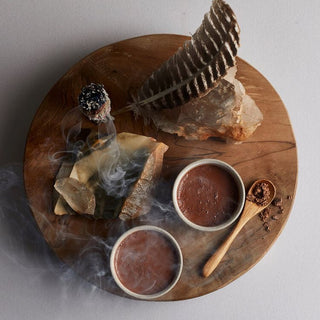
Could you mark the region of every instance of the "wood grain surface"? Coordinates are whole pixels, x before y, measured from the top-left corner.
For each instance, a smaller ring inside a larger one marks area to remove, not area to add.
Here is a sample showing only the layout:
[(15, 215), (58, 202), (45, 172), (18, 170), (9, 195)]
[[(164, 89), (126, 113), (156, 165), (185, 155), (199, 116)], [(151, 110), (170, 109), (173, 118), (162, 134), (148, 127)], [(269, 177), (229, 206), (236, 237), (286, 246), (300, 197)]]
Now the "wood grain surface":
[[(110, 251), (114, 242), (125, 230), (140, 224), (151, 224), (163, 227), (173, 235), (181, 246), (184, 258), (184, 265), (181, 278), (173, 290), (157, 300), (178, 300), (196, 297), (212, 292), (226, 285), (246, 272), (262, 258), (280, 234), (289, 216), (295, 193), (297, 173), (297, 162), (296, 145), (287, 111), (279, 96), (270, 84), (258, 71), (239, 58), (237, 77), (244, 85), (249, 95), (254, 99), (264, 115), (264, 121), (251, 138), (240, 144), (231, 144), (215, 139), (198, 142), (190, 141), (157, 130), (151, 125), (146, 126), (141, 119), (135, 119), (131, 113), (116, 116), (115, 125), (118, 132), (131, 132), (153, 137), (167, 144), (169, 148), (165, 155), (162, 174), (157, 191), (157, 198), (151, 212), (142, 218), (127, 223), (117, 220), (92, 220), (79, 216), (68, 216), (58, 217), (53, 214), (53, 190), (54, 180), (61, 163), (61, 153), (67, 146), (62, 134), (62, 130), (68, 131), (78, 120), (68, 111), (77, 106), (77, 99), (82, 87), (92, 82), (103, 83), (111, 98), (113, 111), (126, 105), (130, 91), (138, 87), (148, 75), (177, 50), (188, 37), (176, 35), (150, 35), (127, 40), (104, 47), (94, 52), (73, 66), (56, 84), (50, 91), (40, 106), (33, 120), (26, 143), (24, 170), (25, 185), (32, 212), (44, 237), (57, 256), (72, 267), (77, 273), (98, 287), (116, 294), (125, 296), (114, 282), (110, 274), (109, 261)], [(201, 270), (206, 260), (217, 248), (232, 228), (217, 232), (202, 232), (194, 230), (187, 226), (177, 217), (170, 202), (171, 189), (175, 178), (180, 170), (189, 163), (202, 158), (215, 158), (225, 161), (237, 169), (247, 188), (255, 179), (266, 178), (274, 182), (277, 189), (277, 196), (283, 198), (283, 214), (278, 214), (279, 209), (273, 206), (271, 215), (277, 215), (278, 220), (269, 219), (270, 232), (267, 232), (258, 216), (249, 221), (237, 237), (220, 264), (211, 276), (205, 279), (201, 275)], [(83, 119), (82, 128), (93, 128), (94, 125)]]

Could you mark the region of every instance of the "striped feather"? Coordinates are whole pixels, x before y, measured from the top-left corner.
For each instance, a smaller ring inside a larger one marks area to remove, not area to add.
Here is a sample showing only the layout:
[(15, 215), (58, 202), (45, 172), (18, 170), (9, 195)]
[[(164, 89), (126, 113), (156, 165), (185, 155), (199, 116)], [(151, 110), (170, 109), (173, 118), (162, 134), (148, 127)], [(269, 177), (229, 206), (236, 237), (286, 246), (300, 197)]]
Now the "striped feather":
[(146, 79), (142, 86), (133, 97), (134, 103), (116, 113), (121, 113), (132, 109), (137, 114), (142, 114), (146, 117), (146, 111), (157, 110), (165, 108), (172, 108), (186, 103), (192, 99), (203, 96), (216, 86), (218, 80), (226, 75), (228, 69), (235, 65), (235, 59), (239, 45), (239, 27), (237, 23), (236, 18), (230, 6), (222, 0), (213, 0), (210, 10), (204, 17), (201, 25), (194, 34), (175, 54), (162, 64), (158, 70), (154, 71), (150, 77)]

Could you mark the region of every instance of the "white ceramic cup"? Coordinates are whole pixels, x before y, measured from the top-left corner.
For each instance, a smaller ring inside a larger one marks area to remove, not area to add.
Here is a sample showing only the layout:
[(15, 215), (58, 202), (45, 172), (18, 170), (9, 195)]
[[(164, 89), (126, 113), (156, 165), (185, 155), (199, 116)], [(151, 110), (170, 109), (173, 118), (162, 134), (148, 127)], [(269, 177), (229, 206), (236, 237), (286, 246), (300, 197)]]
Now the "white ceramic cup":
[[(219, 160), (213, 159), (203, 159), (194, 162), (185, 167), (179, 174), (176, 179), (174, 185), (172, 195), (173, 203), (176, 211), (182, 220), (191, 227), (198, 230), (205, 231), (217, 231), (225, 228), (232, 224), (239, 216), (242, 212), (245, 201), (245, 190), (244, 185), (242, 179), (236, 170), (231, 166), (225, 162)], [(199, 166), (205, 165), (207, 164), (211, 164), (219, 167), (223, 169), (227, 172), (232, 176), (239, 191), (239, 198), (237, 207), (228, 220), (221, 224), (213, 226), (203, 226), (196, 224), (188, 219), (182, 212), (178, 204), (177, 193), (180, 182), (184, 175), (192, 169)]]
[[(124, 292), (133, 297), (140, 299), (149, 300), (157, 298), (167, 293), (175, 286), (179, 279), (181, 275), (183, 266), (183, 259), (182, 252), (178, 243), (172, 235), (168, 232), (161, 228), (155, 226), (149, 225), (143, 225), (130, 229), (120, 236), (114, 245), (111, 253), (110, 260), (110, 266), (112, 275), (116, 283)], [(125, 238), (138, 231), (153, 231), (158, 232), (168, 240), (169, 240), (171, 244), (177, 255), (178, 260), (178, 264), (175, 277), (169, 285), (164, 289), (162, 291), (151, 294), (140, 294), (132, 291), (127, 288), (120, 280), (116, 271), (115, 261), (117, 249), (118, 249), (122, 242)]]

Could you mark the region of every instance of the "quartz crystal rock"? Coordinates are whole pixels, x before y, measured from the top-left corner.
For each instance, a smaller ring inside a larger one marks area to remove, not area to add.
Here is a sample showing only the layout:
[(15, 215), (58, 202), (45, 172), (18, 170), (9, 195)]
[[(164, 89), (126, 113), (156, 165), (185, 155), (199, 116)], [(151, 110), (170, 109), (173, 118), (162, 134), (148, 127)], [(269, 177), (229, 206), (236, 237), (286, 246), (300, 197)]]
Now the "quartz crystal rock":
[(159, 129), (169, 133), (184, 137), (189, 140), (205, 140), (211, 137), (219, 137), (228, 140), (242, 141), (250, 137), (263, 120), (263, 116), (260, 110), (252, 98), (246, 94), (245, 88), (235, 77), (237, 69), (234, 67), (229, 69), (227, 75), (219, 81), (218, 85), (206, 95), (200, 98), (196, 98), (181, 106), (170, 109), (152, 110), (148, 116)]

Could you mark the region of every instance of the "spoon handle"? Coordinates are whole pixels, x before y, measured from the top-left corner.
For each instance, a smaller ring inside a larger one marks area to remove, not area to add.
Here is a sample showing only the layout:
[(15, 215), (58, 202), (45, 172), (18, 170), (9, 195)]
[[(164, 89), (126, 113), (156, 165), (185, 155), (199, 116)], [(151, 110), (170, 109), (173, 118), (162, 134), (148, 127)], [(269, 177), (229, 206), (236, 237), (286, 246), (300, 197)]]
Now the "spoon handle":
[(224, 242), (215, 252), (208, 260), (204, 266), (202, 272), (204, 277), (209, 277), (216, 268), (228, 250), (232, 243), (235, 238), (241, 230), (245, 223), (241, 223), (240, 219), (238, 223), (236, 226), (233, 230), (228, 236)]

